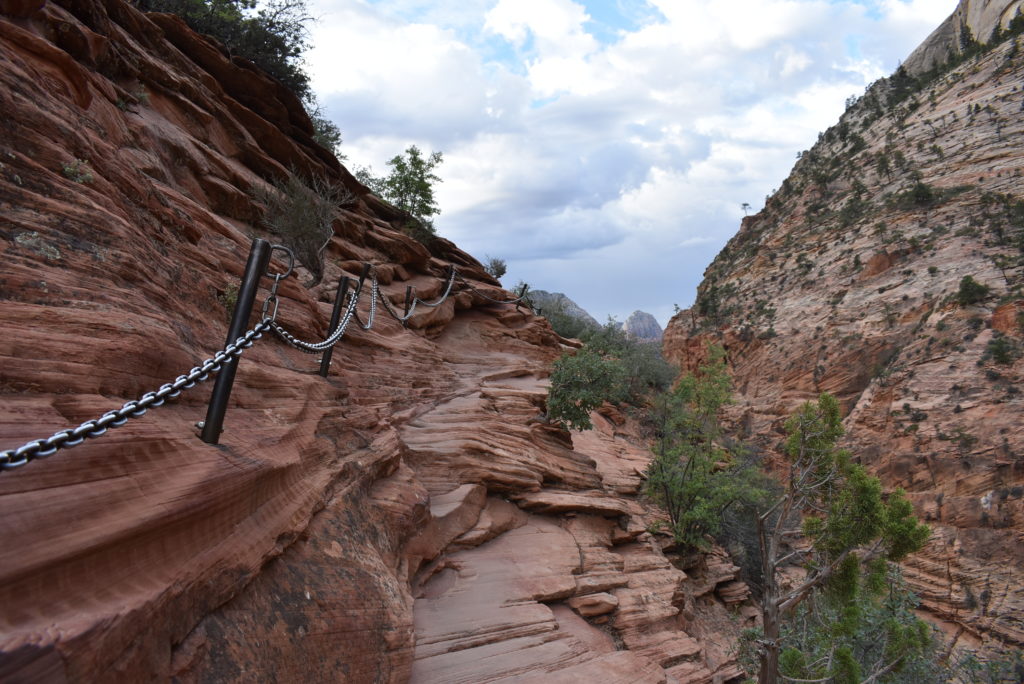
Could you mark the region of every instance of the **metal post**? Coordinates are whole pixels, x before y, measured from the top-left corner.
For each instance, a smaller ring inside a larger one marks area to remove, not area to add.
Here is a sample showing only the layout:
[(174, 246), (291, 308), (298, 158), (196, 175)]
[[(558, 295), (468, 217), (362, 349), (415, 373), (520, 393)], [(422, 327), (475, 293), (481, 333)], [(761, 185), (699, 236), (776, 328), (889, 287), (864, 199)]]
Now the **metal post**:
[[(228, 331), (226, 345), (231, 343), (244, 334), (255, 302), (260, 280), (267, 268), (271, 253), (271, 245), (261, 238), (254, 238), (240, 287)], [(223, 363), (218, 373), (211, 397), (206, 418), (202, 426), (201, 440), (208, 444), (217, 445), (223, 427), (223, 423), (239, 359), (236, 357)]]
[[(515, 307), (517, 311), (519, 311), (524, 297), (528, 288), (528, 284), (524, 283), (518, 294), (516, 301)], [(539, 315), (539, 308), (536, 313)]]
[[(329, 327), (329, 335), (333, 333), (339, 324), (344, 301), (348, 290), (350, 279), (348, 276), (342, 276), (339, 282)], [(322, 358), (319, 371), (319, 375), (327, 378), (333, 353), (333, 347), (329, 347), (325, 351)]]
[[(410, 308), (413, 298), (413, 286), (407, 286), (404, 305), (404, 309), (403, 318), (408, 316)], [(402, 326), (407, 326), (408, 321), (407, 317), (402, 322)]]

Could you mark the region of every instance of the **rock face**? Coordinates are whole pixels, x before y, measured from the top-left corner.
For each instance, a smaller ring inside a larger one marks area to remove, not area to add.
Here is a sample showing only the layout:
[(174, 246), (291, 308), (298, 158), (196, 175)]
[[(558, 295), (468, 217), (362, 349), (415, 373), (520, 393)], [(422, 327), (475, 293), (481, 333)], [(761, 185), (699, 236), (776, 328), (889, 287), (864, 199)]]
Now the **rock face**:
[(563, 293), (553, 293), (542, 290), (536, 290), (530, 289), (529, 297), (535, 308), (540, 309), (542, 313), (558, 312), (596, 327), (600, 326), (599, 322), (585, 310)]
[(648, 313), (641, 311), (634, 311), (626, 320), (623, 324), (624, 331), (632, 337), (639, 340), (658, 342), (662, 339), (663, 331), (654, 316)]
[[(772, 449), (782, 439), (784, 418), (800, 403), (827, 390), (843, 402), (849, 446), (888, 487), (904, 487), (934, 532), (927, 548), (906, 562), (906, 576), (930, 613), (963, 627), (968, 635), (1024, 645), (1024, 426), (1021, 421), (1024, 337), (1024, 306), (1021, 241), (1024, 236), (1024, 93), (1020, 86), (1024, 63), (1018, 35), (924, 85), (892, 80), (876, 84), (798, 161), (792, 173), (760, 214), (744, 219), (740, 230), (705, 273), (694, 308), (672, 318), (663, 341), (666, 356), (691, 369), (699, 362), (709, 339), (724, 342), (738, 394), (733, 426)], [(968, 275), (988, 290), (961, 286)], [(958, 12), (983, 4), (991, 9), (1000, 3), (965, 3)]]
[(922, 73), (947, 60), (951, 55), (960, 53), (965, 42), (970, 40), (989, 41), (995, 28), (1006, 29), (1010, 23), (1024, 8), (1024, 0), (961, 0), (954, 13), (935, 30), (905, 61), (904, 66), (911, 74)]
[[(484, 682), (515, 676), (521, 681), (718, 682), (739, 674), (725, 644), (741, 625), (725, 611), (744, 594), (721, 562), (680, 571), (661, 550), (635, 497), (648, 453), (623, 437), (625, 421), (610, 410), (594, 417), (599, 429), (576, 438), (541, 420), (549, 363), (563, 348), (543, 318), (488, 301), (460, 284), (441, 308), (418, 309), (407, 328), (381, 314), (370, 331), (351, 324), (326, 379), (316, 374), (318, 363), (267, 334), (242, 356), (220, 446), (201, 443), (193, 426), (206, 413), (207, 384), (95, 440), (0, 475), (0, 681), (197, 681)], [(440, 295), (449, 265), (490, 298), (504, 297), (475, 260), (440, 238), (426, 248), (391, 227), (398, 217), (312, 141), (310, 124), (298, 101), (276, 83), (166, 15), (146, 15), (120, 0), (2, 3), (0, 19), (0, 299), (0, 445), (7, 449), (76, 425), (172, 380), (221, 347), (226, 333), (226, 304), (241, 274), (252, 233), (263, 235), (254, 190), (292, 169), (347, 187), (357, 198), (337, 213), (322, 284), (305, 290), (294, 276), (282, 282), (279, 321), (305, 339), (321, 339), (327, 330), (336, 281), (374, 263), (385, 297), (399, 307), (410, 284), (424, 300)]]

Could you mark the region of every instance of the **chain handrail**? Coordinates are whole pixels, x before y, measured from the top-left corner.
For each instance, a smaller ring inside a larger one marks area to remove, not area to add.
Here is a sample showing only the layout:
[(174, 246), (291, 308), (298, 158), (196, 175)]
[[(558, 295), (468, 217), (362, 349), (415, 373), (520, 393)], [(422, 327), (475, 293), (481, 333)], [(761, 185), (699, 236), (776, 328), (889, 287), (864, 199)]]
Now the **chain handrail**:
[(494, 303), (505, 304), (517, 304), (527, 299), (526, 292), (518, 297), (508, 300), (501, 300), (495, 299), (485, 294), (475, 287), (459, 274), (455, 276), (465, 285), (476, 294), (486, 300)]
[(268, 319), (270, 328), (280, 337), (291, 346), (305, 353), (314, 354), (319, 354), (332, 347), (342, 338), (354, 314), (359, 294), (353, 296), (338, 326), (325, 340), (315, 343), (310, 343), (299, 339), (286, 330), (273, 319)]
[(364, 324), (358, 315), (357, 306), (363, 290), (364, 281), (362, 277), (353, 293), (339, 324), (324, 340), (314, 343), (302, 341), (277, 323), (278, 299), (277, 293), (281, 280), (292, 272), (291, 265), (286, 273), (273, 275), (274, 283), (263, 304), (261, 322), (201, 364), (154, 391), (143, 394), (139, 399), (128, 401), (119, 409), (109, 411), (97, 419), (87, 421), (75, 428), (58, 431), (47, 438), (30, 441), (15, 449), (0, 451), (0, 472), (20, 467), (35, 459), (45, 459), (61, 449), (74, 447), (88, 439), (103, 435), (110, 429), (122, 426), (130, 419), (140, 417), (150, 409), (163, 405), (167, 399), (177, 398), (182, 392), (208, 379), (211, 373), (218, 372), (226, 361), (237, 358), (268, 330), (272, 330), (289, 345), (305, 353), (319, 354), (335, 346), (344, 335), (353, 317), (363, 330), (370, 330), (374, 322), (378, 298), (391, 316), (404, 324), (412, 317), (418, 304), (433, 307), (440, 306), (451, 294), (456, 278), (484, 299), (497, 303), (518, 303), (524, 299), (524, 295), (512, 300), (496, 300), (480, 292), (458, 273), (453, 264), (444, 293), (435, 301), (429, 302), (413, 297), (405, 314), (399, 315), (381, 290), (375, 269), (372, 274), (368, 322)]
[(260, 339), (270, 325), (270, 318), (264, 320), (198, 366), (193, 367), (187, 374), (179, 375), (173, 382), (162, 385), (158, 390), (143, 394), (139, 399), (126, 402), (120, 409), (109, 411), (97, 419), (84, 422), (76, 428), (58, 431), (48, 438), (30, 441), (18, 448), (0, 452), (0, 470), (9, 470), (23, 466), (32, 460), (47, 458), (63, 448), (69, 448), (79, 445), (86, 439), (101, 436), (110, 429), (122, 426), (131, 418), (142, 417), (148, 409), (163, 405), (166, 399), (176, 398), (180, 393), (208, 379), (210, 373), (219, 371), (224, 362), (239, 357), (244, 350), (250, 348), (255, 340)]

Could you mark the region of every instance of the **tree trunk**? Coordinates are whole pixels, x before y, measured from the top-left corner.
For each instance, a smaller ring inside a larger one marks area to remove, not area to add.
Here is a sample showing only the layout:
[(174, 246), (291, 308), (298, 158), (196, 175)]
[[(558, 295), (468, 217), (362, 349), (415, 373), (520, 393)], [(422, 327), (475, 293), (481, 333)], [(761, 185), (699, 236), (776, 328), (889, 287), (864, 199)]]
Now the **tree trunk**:
[(765, 520), (759, 516), (757, 523), (762, 565), (764, 573), (764, 588), (762, 602), (762, 614), (764, 635), (760, 657), (760, 668), (758, 676), (758, 684), (777, 684), (780, 647), (778, 642), (780, 627), (779, 621), (778, 590), (775, 575), (773, 554), (765, 527)]

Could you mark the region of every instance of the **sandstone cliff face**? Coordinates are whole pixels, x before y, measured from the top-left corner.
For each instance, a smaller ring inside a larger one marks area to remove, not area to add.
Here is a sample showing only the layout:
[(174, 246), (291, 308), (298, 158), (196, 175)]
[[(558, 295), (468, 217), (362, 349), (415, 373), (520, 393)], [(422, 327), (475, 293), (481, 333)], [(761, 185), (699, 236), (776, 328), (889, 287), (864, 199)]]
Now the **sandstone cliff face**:
[[(208, 384), (104, 436), (0, 476), (0, 681), (216, 681), (485, 682), (519, 675), (521, 681), (722, 681), (738, 673), (722, 635), (743, 626), (725, 608), (742, 609), (746, 591), (728, 560), (717, 554), (680, 570), (662, 551), (635, 496), (648, 454), (623, 437), (626, 421), (612, 410), (595, 417), (600, 429), (575, 439), (541, 420), (549, 362), (563, 349), (543, 319), (488, 301), (461, 286), (441, 308), (418, 311), (407, 329), (382, 315), (370, 332), (351, 325), (326, 380), (315, 373), (318, 362), (267, 336), (242, 357), (220, 447), (199, 442), (193, 425), (205, 412)], [(309, 122), (295, 98), (243, 60), (229, 58), (172, 16), (144, 15), (121, 1), (5, 2), (0, 5), (0, 295), (5, 333), (0, 341), (0, 444), (7, 449), (90, 419), (172, 379), (222, 346), (226, 328), (225, 301), (241, 273), (259, 213), (252, 191), (290, 168), (347, 186), (359, 200), (337, 214), (323, 284), (307, 291), (292, 278), (284, 282), (279, 320), (308, 340), (325, 334), (337, 277), (360, 274), (363, 261), (375, 264), (386, 296), (399, 305), (409, 284), (425, 299), (439, 294), (450, 263), (483, 293), (504, 298), (476, 261), (442, 239), (426, 248), (390, 227), (396, 217), (311, 140)]]
[(935, 30), (905, 61), (904, 67), (912, 73), (920, 73), (946, 61), (953, 54), (959, 53), (965, 41), (972, 39), (987, 42), (997, 28), (1006, 29), (1009, 24), (1024, 8), (1024, 0), (961, 0), (954, 13)]
[[(707, 340), (721, 339), (727, 348), (739, 401), (733, 417), (736, 427), (771, 449), (781, 440), (783, 419), (801, 402), (827, 390), (843, 401), (850, 444), (859, 458), (890, 487), (904, 487), (934, 532), (926, 549), (906, 562), (906, 575), (928, 611), (980, 637), (1024, 644), (1024, 432), (1021, 395), (1024, 306), (1021, 252), (1024, 229), (1024, 95), (1019, 36), (953, 70), (897, 104), (885, 102), (902, 84), (880, 82), (807, 152), (761, 214), (744, 219), (739, 232), (707, 270), (695, 307), (672, 318), (663, 341), (667, 356), (687, 367), (696, 366)], [(958, 296), (965, 275), (991, 289), (975, 299)]]

